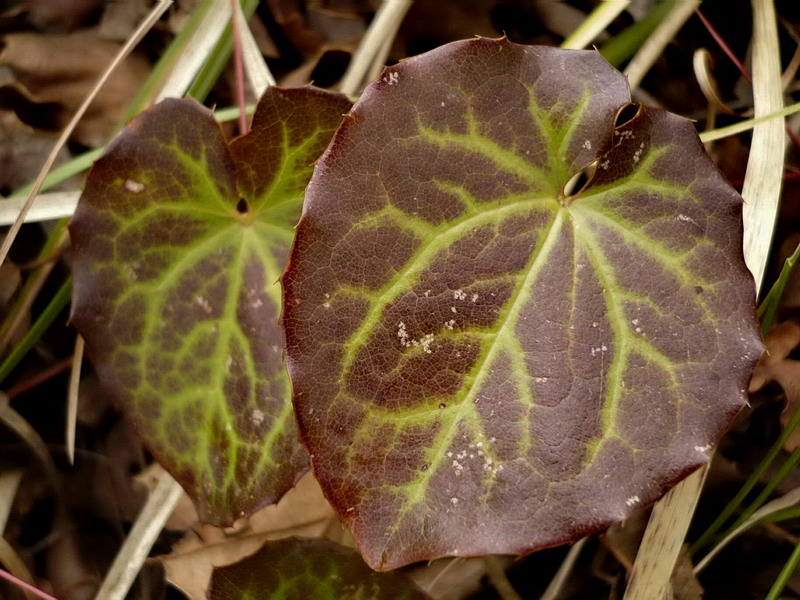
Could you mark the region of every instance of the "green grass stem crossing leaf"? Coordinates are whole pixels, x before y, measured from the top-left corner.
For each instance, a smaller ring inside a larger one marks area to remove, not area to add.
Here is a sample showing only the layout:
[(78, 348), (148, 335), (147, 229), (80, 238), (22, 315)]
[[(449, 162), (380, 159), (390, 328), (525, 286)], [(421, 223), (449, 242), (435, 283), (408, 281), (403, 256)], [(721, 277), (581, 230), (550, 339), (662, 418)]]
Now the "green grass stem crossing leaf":
[(364, 91), (315, 169), (287, 271), (283, 277), (288, 364), (302, 439), (311, 453), (313, 470), (371, 566), (382, 570), (441, 556), (523, 552), (575, 540), (657, 500), (666, 490), (708, 460), (711, 449), (744, 402), (746, 383), (762, 346), (754, 315), (754, 285), (742, 259), (741, 200), (704, 152), (690, 120), (659, 110), (631, 105), (627, 81), (597, 53), (515, 45), (505, 40), (479, 39), (454, 43), (389, 68)]
[(357, 552), (325, 540), (311, 540), (290, 538), (267, 543), (256, 553), (235, 564), (214, 569), (208, 594), (209, 600), (294, 600), (302, 598), (317, 600), (424, 600), (429, 598), (411, 582), (398, 574), (376, 573), (367, 566)]
[(226, 524), (280, 498), (307, 467), (307, 455), (298, 442), (283, 354), (278, 280), (284, 268), (312, 166), (351, 104), (340, 95), (308, 87), (296, 89), (269, 89), (259, 103), (249, 133), (228, 143), (211, 111), (192, 100), (165, 100), (132, 120), (93, 167), (70, 228), (74, 252), (73, 318), (105, 388), (121, 403), (155, 457), (182, 484), (197, 505), (201, 518), (215, 524)]

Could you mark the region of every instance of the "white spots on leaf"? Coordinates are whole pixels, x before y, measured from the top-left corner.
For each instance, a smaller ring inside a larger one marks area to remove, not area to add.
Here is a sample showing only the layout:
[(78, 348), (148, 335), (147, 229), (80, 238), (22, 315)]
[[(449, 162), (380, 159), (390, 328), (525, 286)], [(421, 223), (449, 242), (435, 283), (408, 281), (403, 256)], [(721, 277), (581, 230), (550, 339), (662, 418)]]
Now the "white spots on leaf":
[(424, 292), (424, 295), (426, 298), (431, 296), (430, 295), (432, 290), (429, 289)]
[(457, 310), (455, 306), (451, 306), (451, 312), (455, 314), (457, 313)]
[(410, 337), (406, 329), (406, 324), (402, 321), (398, 323), (398, 330), (397, 335), (400, 340), (402, 345), (406, 347), (410, 347), (411, 343), (410, 341)]
[(399, 74), (396, 72), (392, 71), (392, 72), (387, 73), (384, 79), (384, 82), (385, 80), (389, 86), (394, 85), (398, 83), (399, 81)]
[(454, 291), (453, 297), (457, 300), (461, 300), (461, 301), (465, 300), (467, 296), (465, 292), (461, 289), (457, 289), (459, 290)]
[(593, 322), (592, 325), (593, 328), (597, 328), (599, 324), (598, 322)]
[(697, 452), (702, 453), (708, 453), (708, 452), (711, 448), (711, 444), (707, 444), (703, 446), (694, 446), (694, 450)]
[(250, 417), (251, 420), (254, 425), (259, 426), (263, 423), (266, 417), (264, 413), (258, 408), (252, 410)]
[(592, 150), (590, 149), (592, 148), (591, 141), (587, 139), (583, 142), (582, 147), (588, 150)]
[(459, 503), (459, 499), (456, 497), (452, 497), (450, 500), (451, 502), (454, 506), (458, 504)]
[(533, 381), (537, 383), (543, 383), (547, 382), (549, 378), (547, 377), (539, 376), (535, 376), (537, 377), (533, 377)]
[(442, 101), (440, 104), (441, 107), (445, 107), (445, 102)]
[(640, 499), (638, 495), (633, 495), (635, 496), (632, 496), (626, 500), (626, 504), (628, 507), (632, 507), (640, 501)]
[(642, 151), (643, 151), (644, 145), (645, 144), (641, 143), (638, 149), (634, 152), (633, 159), (634, 163), (638, 163), (640, 159)]
[(463, 465), (459, 463), (459, 461), (454, 459), (452, 462), (452, 465), (455, 471), (456, 476), (460, 476), (464, 468)]
[(233, 363), (233, 357), (230, 355), (228, 355), (226, 359), (225, 365), (228, 370), (230, 369)]
[(130, 179), (125, 179), (124, 186), (126, 190), (134, 194), (138, 194), (145, 190), (145, 186), (143, 183)]
[(433, 353), (430, 347), (434, 340), (434, 334), (430, 333), (423, 336), (416, 345), (420, 345), (425, 353), (429, 354)]
[(609, 167), (610, 163), (611, 162), (607, 159), (602, 162), (601, 162), (599, 166), (604, 170), (607, 170)]
[(476, 293), (474, 293), (471, 298), (471, 300), (474, 304), (479, 299), (479, 295)]
[(212, 312), (212, 308), (208, 300), (203, 297), (199, 295), (195, 297), (195, 302), (202, 308), (205, 313), (209, 314)]
[(453, 330), (456, 323), (455, 319), (450, 319), (450, 320), (444, 323), (444, 327), (450, 330)]
[(593, 357), (599, 354), (601, 354), (607, 351), (608, 347), (604, 344), (600, 345), (600, 346), (591, 348), (591, 354)]
[(412, 339), (407, 331), (405, 323), (401, 321), (398, 324), (398, 328), (397, 335), (400, 341), (401, 345), (407, 348), (412, 347), (421, 347), (424, 352), (428, 354), (432, 354), (431, 346), (434, 341), (434, 335), (431, 333), (426, 334), (418, 340)]

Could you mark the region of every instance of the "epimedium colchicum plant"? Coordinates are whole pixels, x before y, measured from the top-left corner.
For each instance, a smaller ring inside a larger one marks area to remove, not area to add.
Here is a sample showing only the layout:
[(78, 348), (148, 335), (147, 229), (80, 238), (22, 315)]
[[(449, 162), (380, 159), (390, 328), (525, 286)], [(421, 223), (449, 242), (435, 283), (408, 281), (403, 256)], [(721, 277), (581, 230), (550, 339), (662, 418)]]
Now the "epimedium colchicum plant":
[[(209, 111), (190, 100), (166, 100), (133, 120), (93, 167), (71, 227), (74, 250), (74, 319), (105, 388), (120, 402), (159, 462), (180, 481), (207, 522), (223, 525), (278, 500), (310, 465), (371, 568), (384, 570), (435, 557), (524, 552), (576, 540), (652, 503), (701, 464), (745, 400), (744, 388), (762, 347), (754, 313), (754, 285), (742, 259), (741, 200), (704, 152), (691, 121), (664, 111), (631, 104), (626, 79), (595, 52), (515, 45), (507, 40), (477, 39), (450, 44), (386, 69), (353, 106), (342, 96), (315, 88), (269, 89), (259, 103), (249, 133), (228, 143)], [(578, 173), (587, 173), (585, 185), (573, 186)]]

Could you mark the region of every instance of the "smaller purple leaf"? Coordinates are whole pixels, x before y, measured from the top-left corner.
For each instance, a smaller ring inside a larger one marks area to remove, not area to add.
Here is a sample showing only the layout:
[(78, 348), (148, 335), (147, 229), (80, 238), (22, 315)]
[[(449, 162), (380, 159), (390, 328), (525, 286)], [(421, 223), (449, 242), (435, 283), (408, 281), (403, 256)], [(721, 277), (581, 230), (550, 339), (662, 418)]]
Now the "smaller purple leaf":
[(307, 468), (307, 456), (299, 444), (289, 396), (289, 384), (282, 358), (282, 335), (279, 325), (281, 293), (276, 282), (283, 271), (311, 168), (351, 104), (340, 95), (309, 87), (298, 89), (269, 88), (258, 104), (251, 131), (228, 144), (211, 112), (192, 100), (166, 100), (132, 120), (93, 167), (70, 227), (74, 252), (73, 322), (86, 340), (87, 350), (104, 387), (118, 400), (157, 459), (186, 489), (204, 520), (221, 526), (278, 500)]
[(258, 599), (291, 600), (302, 598), (310, 600), (340, 600), (347, 599), (370, 600), (424, 600), (429, 598), (411, 582), (398, 574), (373, 572), (363, 561), (357, 552), (325, 540), (311, 540), (292, 538), (267, 543), (256, 553), (235, 564), (214, 569), (208, 594), (209, 600), (254, 600)]

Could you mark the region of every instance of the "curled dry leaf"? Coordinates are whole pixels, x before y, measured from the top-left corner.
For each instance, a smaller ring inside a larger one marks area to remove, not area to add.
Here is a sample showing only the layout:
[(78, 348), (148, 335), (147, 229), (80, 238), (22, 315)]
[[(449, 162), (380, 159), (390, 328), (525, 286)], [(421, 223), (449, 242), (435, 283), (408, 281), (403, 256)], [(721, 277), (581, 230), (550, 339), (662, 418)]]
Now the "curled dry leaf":
[[(800, 361), (790, 358), (790, 354), (800, 343), (800, 325), (793, 322), (785, 322), (774, 326), (768, 333), (765, 340), (766, 348), (753, 373), (749, 388), (749, 392), (756, 392), (763, 388), (767, 383), (774, 382), (778, 383), (783, 390), (786, 397), (786, 406), (780, 417), (781, 425), (785, 427), (800, 406)], [(789, 437), (783, 446), (789, 453), (800, 446), (800, 428), (797, 428)]]
[[(744, 403), (747, 381), (762, 348), (754, 312), (754, 284), (742, 258), (741, 200), (705, 154), (691, 121), (660, 110), (632, 105), (626, 80), (597, 53), (521, 46), (502, 40), (477, 39), (448, 45), (388, 69), (363, 93), (315, 169), (284, 282), (287, 358), (302, 437), (322, 486), (373, 568), (386, 569), (441, 556), (523, 552), (572, 541), (623, 518), (653, 501), (707, 460), (711, 449)], [(583, 187), (570, 184), (583, 172), (589, 180)]]
[(96, 368), (102, 385), (118, 400), (159, 462), (179, 481), (196, 504), (202, 520), (222, 526), (278, 500), (307, 468), (307, 455), (299, 444), (289, 396), (289, 384), (282, 358), (282, 334), (279, 327), (280, 291), (277, 281), (285, 265), (312, 165), (327, 144), (350, 104), (344, 96), (309, 87), (296, 89), (269, 88), (258, 105), (250, 132), (228, 144), (211, 112), (192, 100), (166, 100), (134, 118), (92, 168), (70, 228), (74, 253), (73, 322), (85, 339), (87, 352)]
[[(30, 92), (31, 103), (60, 103), (65, 109), (60, 115), (59, 128), (64, 126), (91, 90), (119, 48), (117, 44), (101, 39), (95, 30), (85, 30), (66, 35), (46, 35), (27, 33), (9, 34), (3, 37), (4, 48), (0, 54), (0, 63), (11, 67), (19, 83)], [(115, 70), (101, 90), (76, 129), (74, 136), (84, 146), (99, 146), (105, 143), (108, 135), (123, 116), (130, 100), (138, 91), (150, 70), (149, 61), (133, 53)]]

